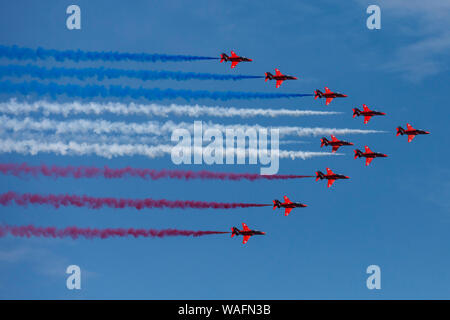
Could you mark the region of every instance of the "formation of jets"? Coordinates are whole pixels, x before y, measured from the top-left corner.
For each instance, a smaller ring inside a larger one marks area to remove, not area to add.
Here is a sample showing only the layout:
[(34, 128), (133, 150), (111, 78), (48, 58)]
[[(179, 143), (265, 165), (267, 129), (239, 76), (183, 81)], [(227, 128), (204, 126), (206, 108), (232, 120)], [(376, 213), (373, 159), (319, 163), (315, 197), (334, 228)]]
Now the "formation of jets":
[[(308, 206), (299, 202), (293, 202), (286, 196), (284, 196), (284, 202), (277, 200), (273, 200), (273, 209), (284, 208), (284, 215), (287, 217), (294, 208), (303, 208)], [(364, 103), (361, 110), (357, 108), (353, 108), (353, 118), (364, 116), (364, 124), (368, 124), (370, 120), (373, 116), (386, 116), (384, 112), (372, 110)], [(366, 158), (365, 166), (368, 166), (374, 158), (382, 158), (389, 157), (384, 153), (374, 152), (366, 145), (363, 153), (360, 149), (354, 149), (354, 158)], [(328, 182), (326, 187), (330, 188), (336, 180), (345, 179), (350, 179), (346, 175), (334, 173), (331, 169), (326, 168), (326, 175), (320, 171), (316, 171), (316, 181), (326, 179)], [(329, 105), (334, 98), (346, 98), (346, 94), (331, 91), (328, 87), (325, 87), (325, 93), (317, 89), (314, 92), (314, 99), (320, 99), (325, 98), (325, 105)], [(250, 237), (254, 235), (264, 235), (265, 232), (249, 229), (245, 223), (242, 223), (243, 229), (241, 230), (235, 227), (232, 228), (231, 237), (241, 235), (243, 236), (243, 244), (247, 243)], [(324, 137), (322, 138), (320, 147), (327, 146), (332, 146), (331, 152), (336, 153), (341, 146), (350, 146), (355, 145), (351, 142), (337, 139), (334, 135), (331, 135), (331, 141)], [(285, 80), (297, 80), (297, 77), (289, 75), (282, 74), (280, 70), (276, 68), (274, 74), (267, 72), (265, 74), (265, 81), (272, 80), (276, 80), (275, 88), (279, 88)], [(415, 136), (420, 135), (430, 134), (430, 132), (423, 130), (415, 129), (408, 123), (405, 130), (401, 126), (397, 127), (397, 135), (408, 135), (408, 142), (411, 142)], [(231, 57), (222, 52), (220, 62), (231, 61), (231, 68), (235, 68), (239, 62), (250, 62), (252, 59), (237, 55), (234, 51), (231, 51)]]

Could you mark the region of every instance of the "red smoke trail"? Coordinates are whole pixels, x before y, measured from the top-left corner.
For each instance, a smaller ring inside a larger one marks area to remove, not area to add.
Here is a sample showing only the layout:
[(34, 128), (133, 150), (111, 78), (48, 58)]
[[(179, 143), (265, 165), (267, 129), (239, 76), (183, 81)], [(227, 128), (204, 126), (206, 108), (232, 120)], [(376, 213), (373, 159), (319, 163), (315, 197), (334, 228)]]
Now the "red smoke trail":
[(27, 193), (23, 194), (19, 194), (10, 191), (6, 193), (0, 194), (0, 204), (6, 206), (11, 205), (13, 202), (21, 206), (26, 206), (29, 204), (47, 204), (57, 208), (61, 206), (68, 206), (87, 207), (93, 209), (99, 209), (105, 206), (113, 208), (123, 208), (130, 207), (138, 209), (151, 208), (193, 208), (204, 209), (208, 208), (219, 209), (227, 209), (271, 206), (267, 204), (239, 203), (226, 203), (198, 201), (180, 200), (171, 200), (161, 199), (157, 200), (149, 198), (143, 199), (136, 199), (114, 198), (111, 197), (105, 198), (92, 197), (84, 195), (80, 196), (74, 195), (49, 195), (31, 194)]
[(168, 236), (187, 236), (197, 237), (206, 235), (221, 234), (225, 234), (230, 232), (212, 231), (196, 231), (188, 230), (166, 229), (159, 230), (151, 229), (117, 228), (95, 229), (87, 228), (69, 227), (62, 229), (58, 229), (54, 227), (36, 227), (32, 225), (24, 226), (18, 226), (0, 225), (0, 237), (3, 237), (9, 234), (16, 237), (25, 237), (29, 238), (33, 236), (38, 237), (60, 238), (69, 237), (75, 239), (82, 237), (89, 239), (98, 238), (104, 239), (112, 237), (125, 237), (132, 236), (136, 238), (141, 237), (160, 237), (160, 238)]
[(38, 166), (30, 166), (26, 163), (18, 164), (14, 164), (0, 163), (0, 172), (4, 174), (11, 174), (15, 176), (29, 175), (36, 176), (40, 175), (58, 178), (58, 177), (91, 178), (102, 177), (110, 179), (129, 177), (137, 177), (145, 179), (156, 180), (164, 178), (191, 180), (189, 179), (208, 179), (231, 180), (237, 181), (242, 180), (248, 180), (252, 181), (265, 179), (266, 180), (279, 180), (303, 178), (314, 177), (305, 175), (264, 175), (245, 173), (226, 173), (207, 171), (162, 170), (147, 169), (143, 169), (128, 167), (117, 169), (113, 169), (106, 166), (104, 168), (81, 166), (68, 166), (64, 167), (58, 166), (47, 166), (43, 164)]

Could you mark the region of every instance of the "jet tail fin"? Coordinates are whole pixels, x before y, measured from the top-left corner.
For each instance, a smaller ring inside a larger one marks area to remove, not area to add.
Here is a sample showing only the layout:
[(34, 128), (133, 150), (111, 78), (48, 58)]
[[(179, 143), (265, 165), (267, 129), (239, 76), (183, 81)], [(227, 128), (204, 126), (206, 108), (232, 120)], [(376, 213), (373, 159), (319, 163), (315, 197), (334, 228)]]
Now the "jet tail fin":
[(329, 142), (324, 136), (321, 140), (321, 147), (325, 146), (323, 145), (328, 145), (328, 141)]
[(267, 80), (271, 80), (273, 79), (273, 75), (269, 72), (266, 72), (265, 75), (265, 80), (267, 83)]
[(223, 53), (221, 54), (221, 58), (220, 62), (222, 63), (223, 61), (227, 61), (228, 57), (227, 54)]
[(355, 116), (360, 116), (361, 112), (358, 108), (354, 108), (353, 111), (353, 118), (357, 117)]
[(318, 179), (323, 179), (324, 175), (321, 171), (317, 171), (316, 174), (316, 181), (320, 180)]
[(239, 231), (236, 227), (232, 227), (231, 229), (232, 231), (231, 236), (232, 238), (235, 234), (236, 236), (239, 235)]
[(396, 136), (399, 136), (401, 134), (402, 136), (405, 132), (405, 130), (401, 127), (400, 126), (396, 128), (397, 130), (397, 132)]
[(277, 201), (275, 200), (273, 200), (273, 210), (275, 210), (278, 206)]
[(323, 94), (319, 89), (316, 89), (314, 93), (315, 93), (315, 95), (314, 99), (321, 98)]
[(361, 157), (362, 153), (359, 149), (355, 149), (354, 152), (355, 152), (354, 159), (358, 159), (356, 158)]

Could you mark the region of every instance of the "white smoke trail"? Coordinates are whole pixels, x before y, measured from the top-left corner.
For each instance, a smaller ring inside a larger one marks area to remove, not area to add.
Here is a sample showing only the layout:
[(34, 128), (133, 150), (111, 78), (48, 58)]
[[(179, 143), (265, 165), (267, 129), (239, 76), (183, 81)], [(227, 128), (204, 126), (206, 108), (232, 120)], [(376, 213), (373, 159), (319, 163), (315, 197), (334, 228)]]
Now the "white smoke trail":
[[(52, 133), (23, 131), (17, 132), (5, 132), (0, 129), (0, 139), (23, 140), (32, 140), (56, 143), (60, 142), (65, 143), (71, 142), (95, 144), (95, 143), (100, 144), (106, 143), (107, 144), (136, 144), (155, 145), (165, 143), (170, 141), (170, 137), (151, 136), (143, 135), (136, 136), (122, 135), (110, 135), (100, 134), (78, 133), (56, 134)], [(281, 144), (282, 139), (279, 143)]]
[[(26, 155), (35, 155), (41, 153), (53, 153), (59, 155), (75, 155), (79, 156), (90, 155), (95, 155), (107, 158), (111, 158), (121, 156), (145, 156), (151, 158), (161, 157), (166, 155), (170, 155), (174, 146), (172, 145), (158, 145), (152, 146), (141, 144), (96, 144), (69, 142), (70, 143), (55, 142), (50, 142), (34, 140), (22, 140), (4, 139), (0, 141), (0, 153), (18, 153)], [(292, 151), (286, 150), (279, 150), (279, 158), (304, 159), (321, 156), (326, 156), (343, 155), (327, 152)], [(247, 157), (258, 152), (256, 149), (235, 149), (235, 155), (243, 154)], [(194, 147), (190, 150), (184, 150), (192, 154), (202, 154), (202, 149)]]
[[(51, 131), (57, 134), (82, 133), (109, 134), (134, 135), (153, 135), (169, 137), (175, 129), (185, 128), (193, 132), (193, 123), (182, 122), (176, 123), (169, 121), (162, 123), (156, 121), (152, 121), (141, 123), (115, 122), (103, 120), (91, 120), (81, 119), (65, 121), (58, 121), (45, 118), (37, 120), (27, 117), (23, 119), (16, 119), (5, 116), (0, 116), (0, 128), (16, 132), (23, 131)], [(203, 124), (205, 130), (210, 128), (220, 130), (224, 132), (226, 129), (243, 130), (252, 129), (256, 130), (270, 128), (278, 129), (281, 137), (286, 135), (307, 136), (315, 136), (336, 134), (337, 135), (379, 133), (383, 131), (340, 128), (300, 127), (296, 126), (266, 127), (258, 125), (237, 124), (231, 125), (225, 125), (208, 122)]]
[[(170, 141), (170, 137), (149, 136), (145, 135), (137, 136), (117, 135), (117, 136), (112, 135), (96, 134), (97, 135), (87, 134), (73, 133), (61, 135), (38, 132), (15, 132), (9, 133), (3, 132), (0, 128), (0, 139), (25, 140), (33, 140), (50, 142), (54, 143), (58, 142), (67, 143), (72, 141), (79, 143), (96, 143), (101, 144), (105, 143), (110, 144), (138, 144), (155, 145)], [(310, 141), (290, 140), (278, 140), (278, 145), (306, 144), (312, 143)], [(267, 140), (268, 145), (271, 145), (271, 139)]]
[(15, 99), (10, 99), (9, 102), (0, 102), (0, 112), (9, 114), (20, 115), (41, 112), (46, 115), (53, 114), (58, 114), (66, 117), (70, 115), (78, 114), (97, 115), (108, 113), (119, 115), (137, 115), (150, 117), (155, 116), (166, 117), (170, 115), (197, 117), (205, 116), (220, 117), (255, 117), (259, 116), (266, 117), (271, 117), (288, 116), (292, 117), (307, 116), (317, 116), (341, 114), (343, 112), (325, 111), (301, 110), (279, 109), (244, 108), (192, 105), (177, 105), (141, 104), (131, 103), (127, 104), (115, 102), (103, 103), (94, 102), (84, 103), (77, 102), (63, 103), (55, 103), (43, 100), (30, 103), (26, 102), (19, 102)]

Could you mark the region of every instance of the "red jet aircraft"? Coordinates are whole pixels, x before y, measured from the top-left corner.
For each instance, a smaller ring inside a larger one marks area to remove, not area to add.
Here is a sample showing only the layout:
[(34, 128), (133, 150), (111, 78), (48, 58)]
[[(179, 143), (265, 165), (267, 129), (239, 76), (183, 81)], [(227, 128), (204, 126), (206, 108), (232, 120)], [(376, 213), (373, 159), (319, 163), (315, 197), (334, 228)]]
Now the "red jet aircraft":
[(325, 105), (329, 105), (333, 98), (342, 97), (347, 97), (347, 95), (340, 93), (329, 91), (331, 90), (327, 87), (325, 87), (325, 93), (321, 92), (319, 89), (315, 90), (315, 99), (320, 98), (326, 98), (326, 102)]
[(293, 76), (287, 75), (283, 75), (280, 71), (279, 69), (275, 69), (275, 75), (273, 75), (269, 72), (266, 72), (265, 75), (265, 80), (267, 83), (267, 80), (271, 80), (275, 79), (276, 81), (276, 88), (279, 88), (284, 80), (297, 80), (297, 78)]
[(232, 232), (231, 237), (235, 236), (234, 235), (238, 236), (239, 235), (243, 235), (243, 244), (246, 244), (250, 237), (254, 235), (265, 235), (265, 232), (254, 230), (249, 229), (247, 225), (244, 223), (242, 223), (243, 229), (244, 230), (240, 230), (236, 227), (233, 227), (231, 228)]
[(327, 168), (326, 167), (327, 173), (328, 174), (324, 174), (320, 171), (317, 171), (316, 174), (316, 181), (324, 179), (327, 179), (328, 181), (328, 188), (331, 187), (335, 180), (342, 179), (349, 179), (349, 177), (344, 175), (339, 174), (335, 174), (331, 169)]
[(347, 146), (354, 145), (353, 143), (345, 141), (338, 140), (334, 135), (331, 135), (331, 141), (327, 140), (327, 138), (323, 137), (321, 140), (321, 147), (326, 146), (332, 146), (332, 153), (336, 152), (341, 146)]
[(353, 118), (355, 118), (357, 116), (363, 115), (364, 117), (364, 124), (367, 124), (371, 118), (373, 116), (382, 115), (386, 115), (385, 113), (377, 111), (370, 110), (364, 103), (363, 106), (363, 111), (359, 110), (358, 108), (354, 108), (353, 111)]
[(407, 127), (407, 129), (406, 130), (399, 126), (398, 128), (397, 126), (397, 136), (401, 134), (402, 135), (407, 134), (408, 136), (408, 142), (411, 142), (414, 138), (416, 135), (423, 134), (430, 134), (430, 132), (422, 130), (416, 129), (414, 129), (408, 122)]
[(231, 61), (231, 68), (235, 68), (238, 63), (241, 62), (250, 62), (253, 60), (248, 58), (236, 55), (237, 54), (233, 51), (231, 51), (231, 56), (226, 55), (228, 54), (223, 53), (221, 54), (221, 58), (220, 62), (222, 63), (223, 61), (228, 62), (226, 61)]
[(355, 154), (354, 158), (356, 159), (359, 157), (365, 157), (366, 159), (366, 166), (368, 166), (374, 158), (381, 157), (387, 157), (387, 155), (386, 154), (378, 153), (371, 151), (369, 147), (367, 146), (365, 146), (365, 150), (364, 154), (361, 150), (355, 149)]
[(274, 205), (273, 206), (274, 211), (277, 208), (285, 208), (285, 216), (288, 216), (292, 209), (298, 207), (307, 207), (307, 205), (300, 203), (295, 203), (291, 201), (290, 200), (287, 196), (284, 196), (284, 203), (282, 203), (278, 200), (273, 200)]

